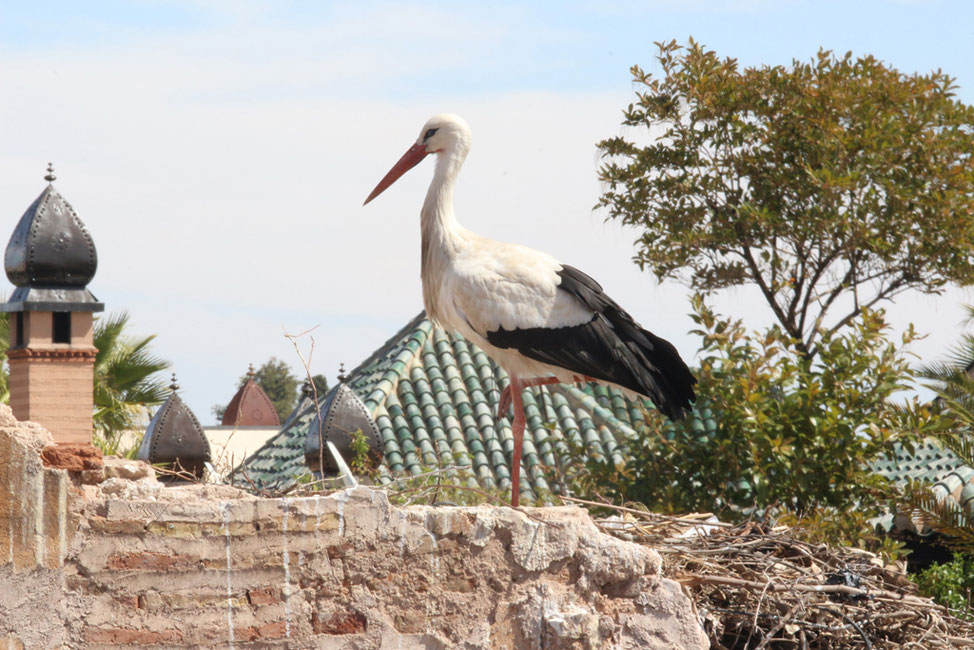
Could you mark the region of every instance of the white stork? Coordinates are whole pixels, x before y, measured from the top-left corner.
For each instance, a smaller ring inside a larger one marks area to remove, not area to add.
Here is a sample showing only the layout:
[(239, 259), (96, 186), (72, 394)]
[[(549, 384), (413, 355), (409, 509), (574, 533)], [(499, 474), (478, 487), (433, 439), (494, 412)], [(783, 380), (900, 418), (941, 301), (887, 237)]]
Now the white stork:
[(509, 374), (510, 384), (500, 398), (499, 417), (513, 401), (512, 506), (518, 507), (520, 467), (525, 420), (521, 391), (531, 385), (596, 381), (647, 397), (670, 419), (682, 419), (694, 399), (695, 379), (672, 344), (641, 328), (624, 309), (604, 293), (597, 282), (574, 267), (561, 264), (550, 255), (522, 246), (487, 239), (462, 227), (455, 219), (453, 208), (454, 184), (471, 145), (471, 132), (466, 122), (457, 115), (439, 114), (423, 125), (419, 138), (385, 176), (366, 199), (366, 205), (429, 154), (437, 153), (436, 169), (421, 212), (421, 274), (425, 307), (428, 317), (446, 330), (454, 330), (481, 348)]

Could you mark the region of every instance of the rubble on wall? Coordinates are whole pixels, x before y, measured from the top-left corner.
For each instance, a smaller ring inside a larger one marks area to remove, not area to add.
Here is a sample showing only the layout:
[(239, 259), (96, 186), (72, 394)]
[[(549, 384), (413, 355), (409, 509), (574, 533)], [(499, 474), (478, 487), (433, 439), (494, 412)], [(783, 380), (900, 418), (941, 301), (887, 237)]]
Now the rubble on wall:
[(83, 445), (72, 443), (52, 444), (43, 447), (41, 454), (44, 466), (71, 471), (79, 471), (100, 469), (104, 465), (102, 453), (98, 448), (91, 445)]

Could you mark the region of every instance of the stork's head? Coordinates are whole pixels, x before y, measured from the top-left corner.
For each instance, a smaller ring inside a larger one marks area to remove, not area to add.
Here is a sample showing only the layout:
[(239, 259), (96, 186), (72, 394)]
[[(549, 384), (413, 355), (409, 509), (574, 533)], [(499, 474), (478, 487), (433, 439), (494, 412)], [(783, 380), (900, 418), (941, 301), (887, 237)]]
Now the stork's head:
[(407, 151), (372, 191), (363, 204), (368, 203), (390, 186), (400, 177), (429, 154), (434, 153), (458, 158), (462, 161), (470, 147), (471, 135), (469, 127), (464, 119), (454, 114), (444, 113), (433, 116), (425, 123), (416, 142)]
[(426, 153), (436, 153), (461, 147), (466, 151), (470, 144), (470, 129), (466, 121), (458, 115), (446, 113), (442, 113), (434, 116), (427, 121), (422, 128), (416, 144), (423, 147)]

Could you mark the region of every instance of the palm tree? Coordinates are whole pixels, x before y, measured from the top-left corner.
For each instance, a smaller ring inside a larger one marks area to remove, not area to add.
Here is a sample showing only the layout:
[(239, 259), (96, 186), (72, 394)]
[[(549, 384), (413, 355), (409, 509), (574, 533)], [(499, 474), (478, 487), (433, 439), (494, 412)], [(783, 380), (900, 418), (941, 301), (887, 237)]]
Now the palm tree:
[(127, 312), (96, 319), (93, 337), (97, 353), (94, 366), (94, 412), (95, 440), (105, 453), (118, 453), (123, 432), (143, 427), (150, 406), (161, 404), (168, 396), (165, 380), (155, 375), (171, 366), (169, 362), (151, 354), (148, 348), (155, 336), (139, 337), (126, 336), (124, 332), (130, 318)]

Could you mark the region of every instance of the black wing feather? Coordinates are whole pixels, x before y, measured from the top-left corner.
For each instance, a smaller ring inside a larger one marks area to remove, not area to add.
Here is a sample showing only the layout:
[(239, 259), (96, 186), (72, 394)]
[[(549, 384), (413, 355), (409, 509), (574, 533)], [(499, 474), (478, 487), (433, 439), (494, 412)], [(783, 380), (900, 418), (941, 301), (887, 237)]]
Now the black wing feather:
[(625, 310), (603, 292), (602, 288), (594, 279), (575, 268), (565, 265), (558, 274), (560, 278), (559, 288), (571, 294), (596, 313), (592, 320), (581, 325), (559, 328), (531, 328), (508, 330), (502, 328), (487, 333), (487, 342), (501, 349), (514, 348), (526, 357), (563, 368), (573, 372), (617, 384), (649, 397), (662, 413), (673, 420), (683, 419), (695, 398), (693, 388), (696, 380), (672, 344), (640, 327)]

